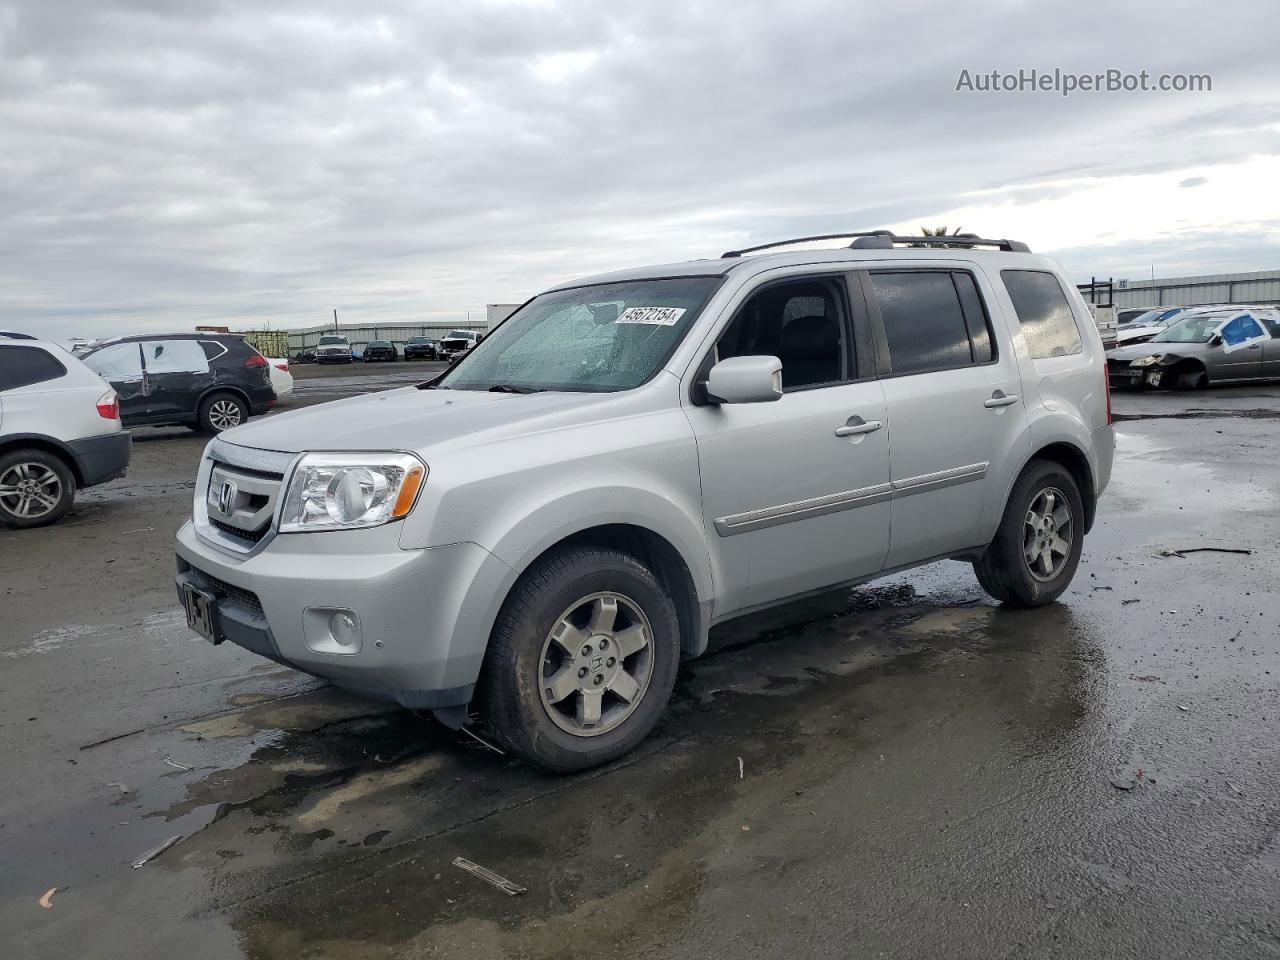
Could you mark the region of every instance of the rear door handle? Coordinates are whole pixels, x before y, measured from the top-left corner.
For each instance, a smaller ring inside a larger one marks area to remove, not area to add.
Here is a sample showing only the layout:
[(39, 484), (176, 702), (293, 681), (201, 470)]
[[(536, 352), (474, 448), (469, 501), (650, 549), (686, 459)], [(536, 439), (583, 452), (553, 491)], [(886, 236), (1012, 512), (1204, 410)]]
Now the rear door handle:
[(1006, 394), (1000, 390), (996, 390), (990, 398), (983, 403), (986, 408), (998, 408), (1008, 406), (1018, 402), (1019, 398), (1018, 395), (1010, 394)]
[(834, 434), (838, 437), (846, 437), (871, 433), (881, 429), (883, 425), (880, 420), (865, 421), (859, 416), (855, 415), (849, 418), (845, 425), (836, 429)]

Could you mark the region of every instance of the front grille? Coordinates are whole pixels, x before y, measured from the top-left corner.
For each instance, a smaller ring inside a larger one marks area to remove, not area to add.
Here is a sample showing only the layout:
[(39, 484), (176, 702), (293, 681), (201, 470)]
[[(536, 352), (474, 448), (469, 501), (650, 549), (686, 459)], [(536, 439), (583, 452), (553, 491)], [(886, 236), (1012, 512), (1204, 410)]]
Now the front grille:
[(256, 613), (263, 614), (263, 609), (260, 601), (255, 593), (225, 582), (194, 567), (188, 567), (187, 572), (195, 581), (198, 586), (220, 597), (247, 608)]
[(209, 486), (205, 493), (205, 508), (209, 526), (235, 540), (234, 544), (247, 549), (260, 542), (268, 535), (283, 482), (283, 473), (235, 465), (215, 459), (209, 474)]
[(269, 530), (269, 525), (250, 532), (210, 517), (209, 522), (211, 526), (248, 543), (258, 543), (264, 538)]

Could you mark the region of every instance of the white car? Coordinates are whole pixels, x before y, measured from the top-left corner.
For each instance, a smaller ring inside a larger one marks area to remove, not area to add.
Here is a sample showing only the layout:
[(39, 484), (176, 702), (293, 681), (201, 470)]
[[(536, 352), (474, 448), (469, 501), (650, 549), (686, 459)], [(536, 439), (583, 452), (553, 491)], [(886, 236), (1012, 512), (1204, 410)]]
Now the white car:
[(316, 360), (317, 364), (334, 363), (352, 363), (354, 359), (352, 348), (346, 336), (338, 334), (325, 334), (320, 337), (316, 350)]
[(0, 525), (24, 528), (54, 523), (71, 508), (77, 490), (123, 476), (130, 461), (131, 435), (122, 428), (118, 398), (114, 390), (91, 369), (57, 345), (22, 335), (0, 333)]
[(278, 399), (282, 399), (291, 393), (294, 385), (294, 379), (290, 373), (289, 362), (287, 358), (267, 358), (271, 384)]

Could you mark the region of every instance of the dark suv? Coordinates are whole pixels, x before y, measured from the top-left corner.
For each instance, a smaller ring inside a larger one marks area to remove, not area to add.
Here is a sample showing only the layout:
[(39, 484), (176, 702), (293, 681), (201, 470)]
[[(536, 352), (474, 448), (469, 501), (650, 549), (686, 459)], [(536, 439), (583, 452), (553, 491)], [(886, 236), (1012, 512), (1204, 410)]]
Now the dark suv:
[(113, 387), (119, 396), (121, 418), (127, 427), (142, 425), (185, 425), (215, 434), (245, 422), (249, 417), (265, 413), (277, 400), (270, 381), (268, 360), (238, 336), (211, 334), (175, 334), (125, 337), (98, 345), (80, 358)]
[(408, 339), (404, 349), (404, 360), (434, 360), (438, 358), (437, 342), (431, 338), (424, 336), (413, 336)]
[(365, 362), (386, 361), (395, 361), (399, 359), (398, 351), (391, 341), (383, 340), (373, 340), (368, 343), (363, 351), (362, 358)]

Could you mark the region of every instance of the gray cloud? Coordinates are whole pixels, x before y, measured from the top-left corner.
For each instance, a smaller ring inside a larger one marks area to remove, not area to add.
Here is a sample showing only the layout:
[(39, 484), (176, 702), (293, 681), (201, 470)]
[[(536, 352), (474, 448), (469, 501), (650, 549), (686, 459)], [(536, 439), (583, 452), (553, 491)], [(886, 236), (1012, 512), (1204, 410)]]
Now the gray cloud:
[[(282, 2), (260, 7), (224, 2), (0, 2), (0, 324), (63, 336), (222, 322), (287, 325), (321, 322), (333, 306), (350, 319), (454, 318), (487, 302), (517, 300), (561, 279), (633, 263), (693, 257), (780, 236), (924, 221), (979, 189), (1022, 203), (1062, 194), (1061, 180), (1171, 171), (1280, 151), (1271, 3), (1237, 3), (1230, 22), (1209, 6), (1141, 4), (1122, 10), (1091, 0), (1060, 13), (1013, 0), (976, 11), (951, 3), (866, 6), (822, 2), (605, 5), (582, 0), (461, 4)], [(1211, 72), (1213, 94), (981, 95), (953, 91), (959, 71), (1057, 67), (1082, 72), (1111, 68)], [(1180, 247), (1153, 237), (1149, 250), (1061, 251), (1073, 269), (1099, 273), (1117, 256), (1142, 262)], [(1245, 254), (1238, 226), (1206, 225), (1195, 246), (1207, 259)], [(1143, 37), (1117, 64), (1114, 45), (1097, 43), (1098, 21), (1113, 35)], [(1001, 235), (995, 223), (964, 226)]]
[(1178, 184), (1178, 188), (1193, 188), (1204, 185), (1209, 182), (1208, 177), (1198, 176), (1182, 179)]

